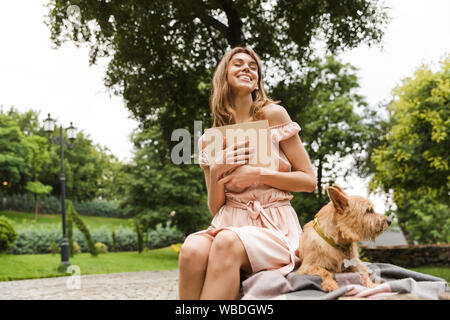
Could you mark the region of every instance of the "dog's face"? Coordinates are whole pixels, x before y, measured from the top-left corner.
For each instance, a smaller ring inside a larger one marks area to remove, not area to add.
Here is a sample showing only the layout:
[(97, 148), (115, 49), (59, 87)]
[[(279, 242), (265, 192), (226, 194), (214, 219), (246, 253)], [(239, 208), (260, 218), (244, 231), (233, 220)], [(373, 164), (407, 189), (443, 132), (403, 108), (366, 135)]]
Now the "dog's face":
[(326, 189), (334, 207), (334, 216), (340, 240), (339, 242), (351, 242), (367, 240), (374, 240), (377, 236), (383, 232), (389, 227), (390, 223), (386, 216), (375, 212), (373, 205), (368, 199), (360, 196), (347, 196), (343, 190), (337, 186), (333, 186)]

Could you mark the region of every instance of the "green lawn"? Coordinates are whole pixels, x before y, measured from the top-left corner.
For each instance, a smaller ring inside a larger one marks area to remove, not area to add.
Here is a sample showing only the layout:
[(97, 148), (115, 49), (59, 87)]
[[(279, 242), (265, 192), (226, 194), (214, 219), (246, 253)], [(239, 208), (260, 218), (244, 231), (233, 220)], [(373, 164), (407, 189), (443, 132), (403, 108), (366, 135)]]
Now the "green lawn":
[[(101, 274), (123, 272), (169, 270), (178, 268), (178, 254), (173, 251), (170, 247), (165, 248), (145, 251), (140, 254), (136, 252), (130, 252), (108, 253), (94, 257), (87, 253), (78, 254), (70, 259), (71, 265), (76, 265), (80, 267), (81, 275), (94, 274)], [(12, 255), (2, 254), (0, 257), (0, 281), (27, 279), (44, 278), (62, 276), (68, 276), (68, 274), (58, 272), (58, 267), (62, 258), (59, 254), (17, 255)]]
[[(18, 228), (31, 226), (44, 227), (61, 226), (62, 222), (61, 215), (59, 214), (40, 214), (37, 221), (34, 220), (34, 213), (29, 213), (13, 211), (0, 211), (0, 216), (4, 216), (9, 219), (13, 222), (16, 229)], [(81, 216), (82, 219), (86, 224), (90, 230), (97, 229), (105, 225), (110, 231), (114, 231), (120, 226), (133, 228), (133, 224), (132, 219), (125, 219), (105, 217), (85, 216)]]
[(450, 285), (450, 267), (441, 267), (427, 266), (423, 266), (425, 267), (409, 268), (409, 269), (414, 271), (431, 275), (445, 279)]

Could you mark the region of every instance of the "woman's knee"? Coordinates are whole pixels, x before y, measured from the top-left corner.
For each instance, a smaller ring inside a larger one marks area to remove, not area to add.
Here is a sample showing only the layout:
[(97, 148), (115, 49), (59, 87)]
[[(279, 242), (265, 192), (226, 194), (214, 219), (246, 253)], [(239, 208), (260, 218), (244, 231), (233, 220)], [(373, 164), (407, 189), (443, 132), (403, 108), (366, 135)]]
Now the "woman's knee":
[(180, 250), (180, 254), (179, 258), (180, 262), (180, 267), (188, 265), (191, 266), (196, 266), (200, 267), (207, 262), (210, 248), (211, 244), (211, 240), (205, 237), (197, 235), (189, 235), (184, 242)]
[(212, 250), (216, 253), (220, 253), (227, 256), (231, 257), (232, 256), (239, 255), (243, 252), (246, 252), (242, 244), (238, 235), (234, 232), (230, 230), (223, 230), (216, 235), (213, 242), (212, 246)]

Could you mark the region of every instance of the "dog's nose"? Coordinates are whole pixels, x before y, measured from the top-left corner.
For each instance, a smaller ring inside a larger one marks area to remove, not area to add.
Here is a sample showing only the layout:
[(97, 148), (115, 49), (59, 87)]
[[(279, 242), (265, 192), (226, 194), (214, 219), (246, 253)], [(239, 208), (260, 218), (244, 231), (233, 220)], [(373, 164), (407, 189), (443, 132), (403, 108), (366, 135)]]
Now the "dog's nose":
[(387, 221), (388, 226), (392, 225), (391, 224), (391, 222), (388, 218)]

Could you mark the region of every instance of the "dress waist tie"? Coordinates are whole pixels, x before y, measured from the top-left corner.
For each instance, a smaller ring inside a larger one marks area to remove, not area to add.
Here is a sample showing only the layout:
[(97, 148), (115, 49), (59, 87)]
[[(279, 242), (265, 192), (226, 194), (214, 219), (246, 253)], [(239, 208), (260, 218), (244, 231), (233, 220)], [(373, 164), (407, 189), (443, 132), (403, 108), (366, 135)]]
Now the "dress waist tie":
[(287, 247), (290, 253), (290, 257), (291, 263), (279, 269), (283, 274), (287, 274), (295, 268), (295, 251), (292, 247), (287, 238), (284, 234), (269, 217), (264, 209), (269, 208), (285, 206), (290, 204), (289, 200), (276, 201), (268, 203), (263, 205), (257, 200), (252, 200), (245, 203), (230, 199), (227, 200), (225, 205), (246, 210), (249, 212), (251, 219), (255, 220), (260, 217), (263, 225), (267, 228), (274, 230), (278, 232), (280, 237)]

